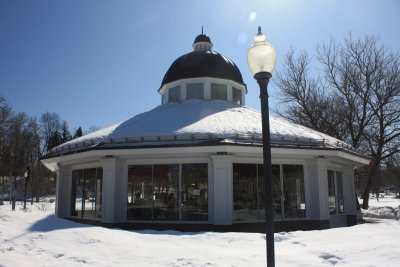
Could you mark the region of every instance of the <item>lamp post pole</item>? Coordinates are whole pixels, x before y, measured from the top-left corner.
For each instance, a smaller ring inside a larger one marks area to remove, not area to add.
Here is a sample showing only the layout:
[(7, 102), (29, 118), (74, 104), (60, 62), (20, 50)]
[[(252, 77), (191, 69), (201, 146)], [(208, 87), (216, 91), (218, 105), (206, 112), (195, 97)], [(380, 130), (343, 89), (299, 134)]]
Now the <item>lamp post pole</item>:
[(27, 191), (27, 184), (29, 180), (30, 173), (30, 169), (31, 168), (27, 167), (24, 173), (25, 181), (24, 199), (24, 206), (23, 208), (25, 211), (26, 207)]
[(266, 244), (267, 266), (271, 267), (275, 266), (274, 237), (274, 225), (272, 181), (271, 151), (270, 133), (268, 93), (268, 88), (267, 90), (269, 79), (273, 76), (267, 72), (259, 72), (254, 77), (259, 85), (260, 89), (261, 113), (262, 125), (263, 147), (263, 157), (264, 161), (263, 163), (264, 181), (265, 203), (266, 229)]
[(261, 32), (261, 27), (258, 27), (258, 32), (255, 37), (255, 41), (248, 51), (248, 61), (249, 67), (258, 83), (260, 88), (261, 113), (263, 144), (263, 157), (265, 204), (266, 230), (266, 244), (267, 266), (270, 267), (275, 267), (274, 229), (274, 210), (273, 203), (272, 180), (271, 150), (269, 114), (268, 93), (268, 89), (267, 89), (269, 81), (272, 76), (271, 72), (274, 70), (276, 62), (276, 54), (275, 50), (270, 43), (266, 42), (266, 38)]

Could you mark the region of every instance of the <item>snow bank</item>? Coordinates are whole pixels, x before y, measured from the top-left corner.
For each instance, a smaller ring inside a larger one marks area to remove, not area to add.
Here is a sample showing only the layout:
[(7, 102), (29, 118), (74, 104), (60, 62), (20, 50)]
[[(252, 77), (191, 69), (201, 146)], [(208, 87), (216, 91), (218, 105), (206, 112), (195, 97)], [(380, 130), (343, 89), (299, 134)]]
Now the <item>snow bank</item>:
[[(369, 202), (370, 207), (367, 210), (361, 209), (362, 214), (364, 218), (390, 219), (400, 220), (400, 199), (398, 199), (392, 196), (393, 197), (383, 197), (378, 200), (374, 198), (370, 199)], [(360, 203), (362, 203), (362, 200), (360, 200)]]
[[(9, 203), (0, 207), (0, 267), (25, 266), (61, 266), (65, 267), (74, 266), (116, 266), (120, 267), (129, 266), (196, 266), (265, 266), (265, 235), (254, 233), (216, 233), (208, 232), (186, 233), (171, 231), (125, 231), (117, 229), (109, 229), (76, 223), (53, 216), (54, 204), (45, 203), (49, 209), (43, 209), (40, 205), (28, 206), (28, 212), (23, 212), (19, 203), (15, 212), (11, 211)], [(396, 266), (400, 261), (400, 249), (398, 245), (400, 238), (400, 221), (381, 219), (376, 223), (368, 223), (351, 227), (338, 228), (320, 231), (303, 231), (275, 233), (276, 266), (290, 267), (331, 266)]]

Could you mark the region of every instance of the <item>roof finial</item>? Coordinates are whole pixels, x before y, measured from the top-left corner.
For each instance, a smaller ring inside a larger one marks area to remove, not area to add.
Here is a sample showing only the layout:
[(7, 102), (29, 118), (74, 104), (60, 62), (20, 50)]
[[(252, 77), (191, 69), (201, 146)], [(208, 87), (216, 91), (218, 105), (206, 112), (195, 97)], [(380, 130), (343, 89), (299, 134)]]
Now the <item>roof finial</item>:
[(202, 26), (202, 30), (201, 34), (203, 35), (203, 24)]
[(257, 35), (262, 35), (261, 28), (261, 26), (258, 26), (258, 31)]

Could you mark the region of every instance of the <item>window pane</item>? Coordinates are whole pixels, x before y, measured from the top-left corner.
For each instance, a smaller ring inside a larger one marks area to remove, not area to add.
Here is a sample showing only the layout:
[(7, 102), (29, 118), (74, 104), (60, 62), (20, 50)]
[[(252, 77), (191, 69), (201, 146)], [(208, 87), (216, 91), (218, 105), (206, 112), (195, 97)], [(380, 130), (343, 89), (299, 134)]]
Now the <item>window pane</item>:
[(304, 182), (303, 165), (283, 165), (283, 186), (285, 199), (284, 200), (284, 210), (286, 218), (292, 218), (305, 217), (305, 201)]
[(186, 99), (193, 99), (191, 98), (200, 99), (204, 99), (204, 87), (203, 83), (190, 83), (192, 84), (187, 84), (187, 88)]
[(179, 103), (180, 101), (180, 87), (178, 86), (176, 87), (170, 88), (169, 90), (168, 99), (170, 103), (172, 102)]
[(95, 218), (95, 211), (96, 189), (96, 169), (94, 168), (92, 169), (85, 169), (84, 172), (84, 202), (83, 207), (84, 211), (83, 213), (83, 217), (88, 218)]
[(227, 85), (225, 84), (218, 84), (212, 83), (211, 86), (211, 98), (214, 99), (227, 100)]
[(233, 183), (234, 205), (234, 221), (253, 221), (258, 220), (257, 199), (257, 173), (256, 164), (233, 164)]
[(340, 172), (336, 172), (337, 178), (337, 183), (338, 199), (338, 203), (339, 213), (344, 213), (344, 201), (343, 186), (342, 173)]
[(153, 179), (154, 183), (153, 189), (154, 199), (154, 220), (172, 220), (179, 221), (179, 165), (154, 165), (154, 175)]
[(96, 205), (96, 216), (97, 218), (101, 218), (102, 214), (101, 212), (102, 208), (102, 185), (103, 169), (101, 168), (97, 168), (96, 171), (96, 197), (95, 201)]
[(242, 94), (241, 90), (236, 88), (232, 88), (232, 101), (237, 104), (242, 105)]
[[(281, 193), (280, 170), (280, 165), (272, 165), (272, 186), (274, 213), (274, 218), (278, 219), (282, 219), (281, 202)], [(258, 178), (259, 204), (259, 208), (260, 220), (265, 220), (265, 197), (264, 191), (265, 193), (264, 182), (264, 172), (263, 165), (258, 165)]]
[(182, 164), (182, 185), (181, 190), (182, 212), (182, 221), (208, 221), (208, 168), (207, 164)]
[(330, 170), (328, 170), (328, 187), (329, 205), (329, 210), (330, 214), (336, 214), (336, 200), (335, 185), (334, 172)]
[(152, 192), (152, 166), (146, 165), (141, 166), (129, 166), (128, 171), (128, 211), (127, 218), (131, 220), (152, 220), (153, 197)]
[(76, 170), (72, 171), (72, 180), (71, 201), (71, 216), (83, 217), (82, 216), (82, 209), (83, 201), (82, 203), (83, 193), (83, 185), (84, 181), (83, 170)]
[(101, 208), (102, 176), (102, 168), (93, 168), (91, 169), (74, 170), (72, 173), (71, 208), (71, 216), (75, 216), (85, 218), (101, 218)]

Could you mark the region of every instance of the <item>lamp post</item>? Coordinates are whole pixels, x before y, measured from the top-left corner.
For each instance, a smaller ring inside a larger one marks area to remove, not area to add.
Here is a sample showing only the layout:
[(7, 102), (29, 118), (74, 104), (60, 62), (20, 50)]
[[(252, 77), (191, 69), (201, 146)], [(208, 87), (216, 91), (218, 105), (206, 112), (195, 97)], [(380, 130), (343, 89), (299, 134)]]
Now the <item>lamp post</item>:
[(24, 173), (25, 183), (24, 199), (24, 210), (26, 209), (26, 205), (27, 191), (27, 184), (29, 180), (30, 174), (30, 169), (31, 168), (27, 167)]
[(255, 41), (249, 49), (247, 57), (249, 67), (259, 85), (260, 89), (261, 112), (262, 122), (263, 150), (264, 167), (265, 203), (266, 227), (266, 242), (267, 266), (271, 267), (275, 266), (274, 237), (274, 220), (273, 207), (272, 184), (271, 155), (270, 129), (269, 118), (268, 95), (268, 82), (272, 76), (271, 73), (274, 70), (276, 62), (276, 53), (271, 44), (265, 41), (266, 37), (261, 32), (261, 27), (258, 27), (258, 32), (255, 37)]

